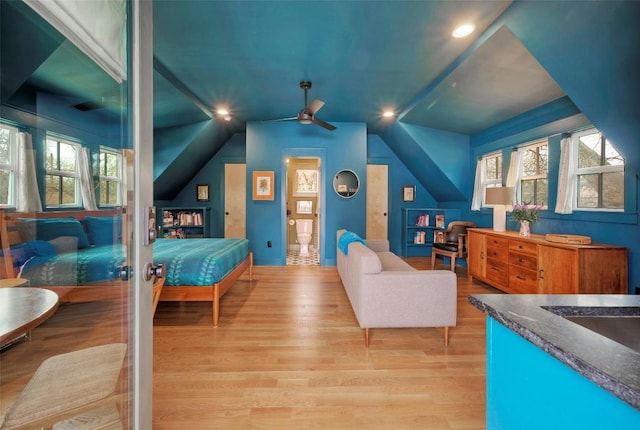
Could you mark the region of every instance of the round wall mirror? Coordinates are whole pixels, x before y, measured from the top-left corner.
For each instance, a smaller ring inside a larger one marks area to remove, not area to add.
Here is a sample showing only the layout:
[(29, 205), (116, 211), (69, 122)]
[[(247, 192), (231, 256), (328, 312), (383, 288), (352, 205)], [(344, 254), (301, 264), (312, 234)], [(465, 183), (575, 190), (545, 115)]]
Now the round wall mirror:
[(333, 181), (333, 186), (336, 193), (340, 196), (344, 198), (351, 198), (358, 192), (359, 188), (359, 179), (357, 175), (354, 171), (347, 169), (343, 169), (336, 174)]

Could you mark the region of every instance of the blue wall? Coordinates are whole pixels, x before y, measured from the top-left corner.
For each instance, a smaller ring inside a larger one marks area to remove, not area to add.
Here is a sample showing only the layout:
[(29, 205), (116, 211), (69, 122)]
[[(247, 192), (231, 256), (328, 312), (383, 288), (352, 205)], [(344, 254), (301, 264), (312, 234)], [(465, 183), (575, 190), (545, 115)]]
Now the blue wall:
[[(312, 126), (302, 126), (296, 122), (286, 123), (247, 123), (246, 163), (247, 167), (247, 184), (252, 184), (252, 171), (275, 171), (275, 199), (271, 201), (254, 201), (251, 197), (251, 186), (247, 191), (247, 237), (250, 241), (256, 264), (269, 265), (282, 265), (286, 263), (286, 209), (284, 176), (286, 171), (285, 160), (291, 156), (312, 156), (321, 158), (320, 174), (322, 179), (320, 187), (324, 202), (320, 208), (321, 252), (321, 264), (335, 264), (335, 231), (339, 228), (346, 228), (364, 236), (366, 216), (366, 125), (361, 123), (335, 123), (337, 129), (331, 132)], [(342, 169), (351, 169), (359, 176), (361, 185), (358, 193), (350, 199), (345, 199), (337, 195), (332, 188), (333, 176)], [(267, 241), (272, 241), (273, 247), (267, 248)]]

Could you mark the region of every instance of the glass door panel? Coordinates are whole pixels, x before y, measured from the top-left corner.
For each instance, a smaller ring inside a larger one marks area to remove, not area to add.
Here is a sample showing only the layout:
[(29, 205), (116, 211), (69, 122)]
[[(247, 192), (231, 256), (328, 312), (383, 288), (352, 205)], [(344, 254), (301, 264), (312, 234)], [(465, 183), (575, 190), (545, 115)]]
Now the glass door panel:
[[(124, 67), (122, 76), (85, 49), (82, 41), (51, 25), (47, 14), (20, 1), (0, 1), (1, 36), (0, 139), (0, 195), (3, 201), (2, 248), (12, 257), (10, 266), (0, 271), (1, 281), (16, 286), (6, 293), (12, 309), (0, 315), (0, 330), (17, 327), (4, 341), (0, 355), (0, 404), (13, 424), (31, 424), (35, 418), (45, 427), (58, 422), (60, 428), (75, 428), (79, 422), (89, 423), (86, 428), (132, 428), (151, 418), (140, 417), (140, 413), (150, 415), (150, 408), (139, 411), (140, 386), (151, 386), (149, 372), (138, 378), (140, 362), (151, 362), (149, 342), (141, 350), (139, 331), (151, 332), (152, 320), (146, 307), (140, 316), (140, 302), (146, 299), (144, 284), (135, 275), (141, 253), (136, 250), (138, 226), (135, 215), (140, 192), (133, 187), (140, 150), (134, 130), (138, 121), (132, 114), (140, 96), (132, 96), (134, 67)], [(133, 5), (122, 1), (123, 29), (135, 28), (128, 23)], [(128, 44), (132, 45), (133, 34), (123, 35), (122, 56), (124, 66), (129, 61)], [(37, 403), (40, 413), (33, 417), (22, 410), (24, 399)], [(88, 19), (108, 19), (96, 8)], [(102, 2), (77, 2), (83, 7), (98, 8)], [(34, 303), (47, 307), (53, 291), (54, 305), (34, 311)], [(21, 293), (43, 292), (42, 298)], [(34, 255), (20, 254), (20, 245)]]

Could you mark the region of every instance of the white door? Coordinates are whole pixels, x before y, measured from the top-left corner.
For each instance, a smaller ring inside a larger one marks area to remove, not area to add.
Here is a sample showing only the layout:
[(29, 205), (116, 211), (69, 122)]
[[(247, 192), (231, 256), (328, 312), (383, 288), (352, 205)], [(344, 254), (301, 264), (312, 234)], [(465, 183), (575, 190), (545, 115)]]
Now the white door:
[(367, 165), (366, 218), (366, 239), (387, 239), (388, 223), (388, 165)]
[(246, 238), (246, 164), (225, 164), (225, 175), (224, 198), (225, 202), (224, 235), (225, 238)]

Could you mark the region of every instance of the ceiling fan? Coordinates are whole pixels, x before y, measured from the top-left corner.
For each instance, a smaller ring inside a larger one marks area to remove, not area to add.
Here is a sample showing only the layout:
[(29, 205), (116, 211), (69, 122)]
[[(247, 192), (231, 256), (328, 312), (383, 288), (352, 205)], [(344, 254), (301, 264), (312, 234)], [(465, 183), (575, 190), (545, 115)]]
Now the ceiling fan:
[(300, 86), (304, 91), (304, 105), (303, 109), (299, 111), (298, 115), (294, 117), (280, 119), (276, 121), (298, 120), (299, 123), (304, 124), (309, 124), (313, 123), (331, 131), (336, 129), (335, 126), (319, 119), (315, 115), (325, 104), (322, 100), (316, 99), (312, 101), (310, 105), (307, 104), (307, 90), (312, 87), (312, 83), (309, 81), (301, 81)]

